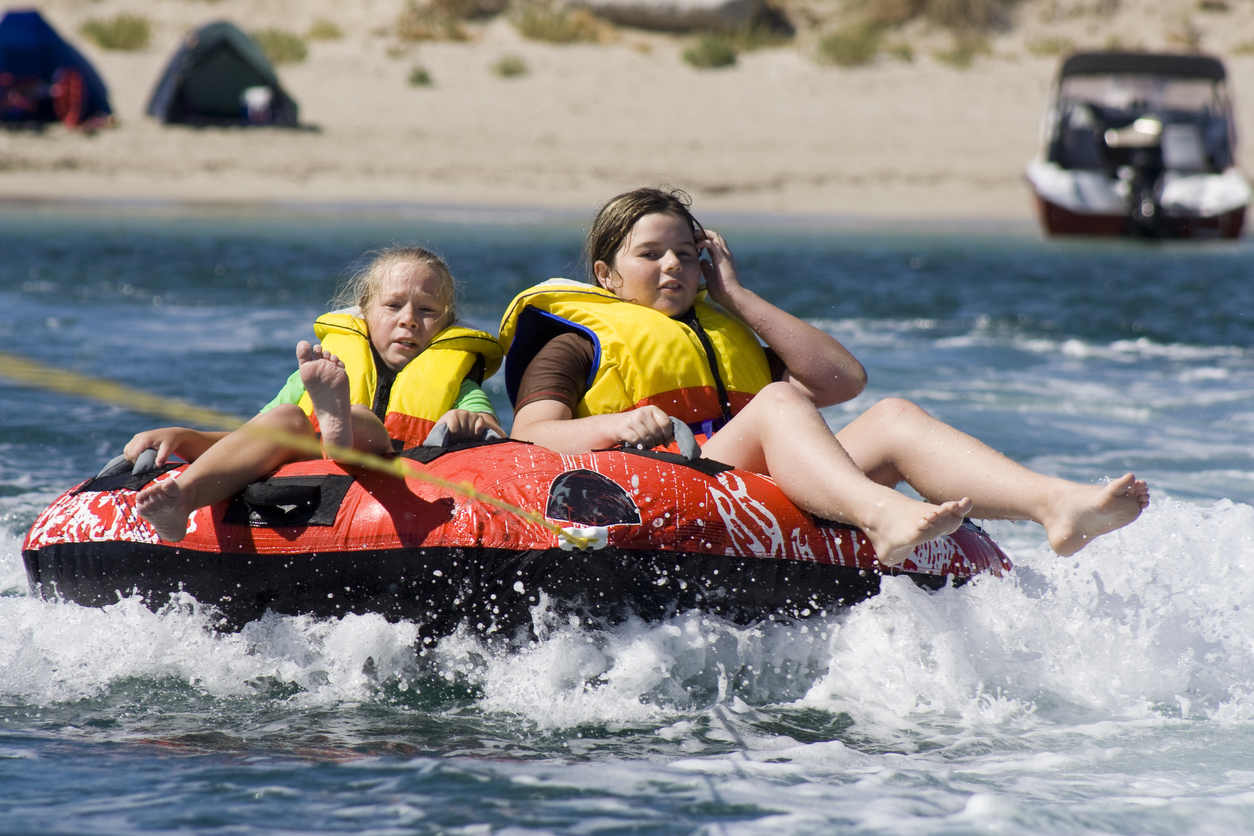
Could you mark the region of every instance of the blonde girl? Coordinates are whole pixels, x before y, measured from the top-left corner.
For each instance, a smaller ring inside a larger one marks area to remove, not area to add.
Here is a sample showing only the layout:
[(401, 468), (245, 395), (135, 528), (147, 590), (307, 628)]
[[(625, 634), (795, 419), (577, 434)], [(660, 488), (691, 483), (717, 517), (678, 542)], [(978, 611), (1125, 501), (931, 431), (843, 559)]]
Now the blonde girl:
[(174, 455), (192, 463), (176, 479), (159, 480), (145, 487), (137, 497), (137, 509), (165, 541), (183, 540), (192, 511), (223, 500), (285, 463), (306, 459), (308, 455), (272, 440), (266, 429), (312, 438), (320, 434), (324, 448), (347, 447), (382, 455), (393, 453), (395, 438), (402, 448), (419, 444), (437, 423), (447, 426), (452, 441), (478, 437), (490, 429), (503, 435), (489, 402), (478, 384), (499, 365), (500, 349), (493, 336), (454, 325), (456, 284), (445, 263), (430, 251), (415, 246), (385, 250), (348, 283), (338, 300), (351, 299), (354, 307), (321, 317), (314, 326), (321, 343), (300, 342), (296, 349), (298, 368), (278, 396), (247, 424), (232, 433), (204, 432), (177, 426), (138, 433), (125, 447), (125, 455), (132, 462), (146, 449), (155, 449), (158, 467)]

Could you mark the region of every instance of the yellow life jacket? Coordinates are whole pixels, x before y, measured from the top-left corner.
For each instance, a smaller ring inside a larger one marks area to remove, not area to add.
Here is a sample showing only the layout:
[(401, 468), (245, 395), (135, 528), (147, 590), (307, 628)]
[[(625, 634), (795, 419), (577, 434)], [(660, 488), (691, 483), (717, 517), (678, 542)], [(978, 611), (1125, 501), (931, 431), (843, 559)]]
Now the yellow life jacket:
[(709, 436), (772, 380), (767, 355), (750, 327), (707, 300), (703, 290), (694, 304), (695, 320), (673, 319), (650, 308), (623, 300), (602, 288), (556, 278), (520, 293), (503, 316), (499, 339), (506, 352), (506, 386), (512, 403), (516, 399), (524, 370), (541, 347), (558, 334), (573, 331), (585, 334), (594, 344), (596, 360), (587, 392), (577, 406), (575, 417), (622, 412), (652, 404)]
[[(454, 405), (463, 382), (479, 362), (483, 363), (483, 380), (490, 376), (501, 366), (502, 350), (497, 340), (488, 333), (455, 325), (438, 332), (428, 346), (395, 376), (385, 409), (376, 408), (375, 399), (378, 376), (365, 321), (354, 310), (326, 313), (315, 322), (315, 334), (325, 349), (342, 359), (349, 377), (351, 401), (383, 413), (382, 419), (391, 437), (401, 441), (406, 449), (421, 444), (439, 418)], [(300, 407), (314, 420), (312, 400), (307, 392), (299, 400)]]

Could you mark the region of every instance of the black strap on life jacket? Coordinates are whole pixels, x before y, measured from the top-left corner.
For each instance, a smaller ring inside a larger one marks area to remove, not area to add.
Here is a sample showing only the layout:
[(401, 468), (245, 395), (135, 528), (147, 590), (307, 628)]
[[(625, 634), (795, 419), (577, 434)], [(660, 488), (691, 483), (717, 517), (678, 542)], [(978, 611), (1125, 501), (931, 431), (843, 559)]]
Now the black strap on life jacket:
[(718, 397), (722, 413), (722, 424), (726, 424), (732, 417), (731, 405), (726, 386), (721, 377), (718, 366), (717, 355), (707, 333), (701, 324), (695, 311), (695, 307), (691, 307), (681, 318), (682, 322), (694, 330), (704, 349), (711, 372), (715, 380)]
[(372, 407), (372, 411), (382, 423), (386, 420), (392, 387), (397, 375), (384, 362), (372, 343), (370, 348), (376, 372), (376, 387)]
[[(372, 358), (375, 364), (377, 385), (372, 405), (372, 411), (382, 422), (386, 421), (391, 392), (398, 372), (393, 372), (383, 361), (376, 349), (371, 343)], [(475, 362), (466, 378), (472, 380), (477, 384), (482, 384), (485, 370), (485, 361), (482, 355), (477, 355)]]

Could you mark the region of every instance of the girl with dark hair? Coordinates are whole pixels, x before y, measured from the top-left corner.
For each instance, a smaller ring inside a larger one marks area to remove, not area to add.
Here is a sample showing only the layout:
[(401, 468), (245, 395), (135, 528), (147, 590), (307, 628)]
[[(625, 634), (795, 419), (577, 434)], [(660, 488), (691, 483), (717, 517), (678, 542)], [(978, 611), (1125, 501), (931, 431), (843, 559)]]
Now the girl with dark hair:
[[(813, 514), (862, 528), (885, 566), (902, 562), (917, 544), (954, 531), (966, 517), (1039, 521), (1056, 553), (1071, 555), (1097, 536), (1129, 524), (1149, 504), (1147, 485), (1129, 473), (1104, 485), (1085, 485), (1034, 473), (902, 399), (884, 399), (834, 435), (818, 409), (856, 397), (867, 383), (864, 368), (840, 342), (762, 299), (741, 284), (730, 249), (720, 234), (702, 228), (691, 215), (684, 192), (638, 189), (613, 198), (597, 215), (587, 239), (587, 257), (596, 287), (554, 279), (516, 297), (502, 322), (501, 341), (506, 350), (506, 385), (516, 410), (512, 436), (570, 454), (628, 444), (649, 448), (671, 441), (673, 416), (704, 438), (703, 456), (772, 477), (791, 500)], [(926, 499), (918, 502), (893, 488), (904, 480)]]

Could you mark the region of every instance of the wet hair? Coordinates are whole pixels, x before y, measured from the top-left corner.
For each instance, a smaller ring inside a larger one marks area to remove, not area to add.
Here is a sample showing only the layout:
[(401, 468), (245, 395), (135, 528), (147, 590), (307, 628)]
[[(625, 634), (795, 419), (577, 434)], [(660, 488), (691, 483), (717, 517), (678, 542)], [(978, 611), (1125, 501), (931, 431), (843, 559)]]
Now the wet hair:
[(457, 318), (455, 309), (458, 286), (446, 263), (432, 251), (418, 246), (396, 246), (366, 253), (371, 260), (347, 279), (339, 289), (332, 301), (332, 309), (339, 309), (357, 306), (364, 316), (381, 289), (384, 280), (395, 265), (407, 263), (420, 263), (429, 267), (439, 279), (439, 300), (446, 308), (450, 325)]
[(595, 263), (601, 261), (613, 269), (616, 255), (638, 221), (647, 215), (656, 214), (670, 215), (685, 221), (691, 229), (695, 238), (705, 230), (689, 211), (691, 197), (678, 187), (664, 189), (644, 187), (615, 196), (601, 208), (593, 221), (585, 242), (585, 256), (590, 282), (599, 284), (595, 274)]

